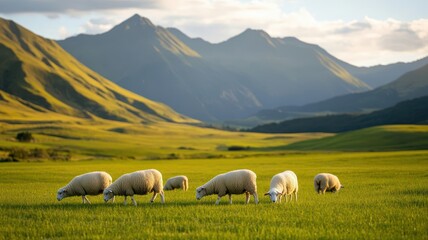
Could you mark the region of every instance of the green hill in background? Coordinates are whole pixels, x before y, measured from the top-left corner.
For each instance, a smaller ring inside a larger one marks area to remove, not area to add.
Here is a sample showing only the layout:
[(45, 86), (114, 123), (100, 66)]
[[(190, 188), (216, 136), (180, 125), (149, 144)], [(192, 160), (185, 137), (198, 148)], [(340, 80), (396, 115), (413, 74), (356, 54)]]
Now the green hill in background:
[(418, 98), (402, 102), (393, 107), (373, 112), (369, 114), (363, 114), (357, 115), (345, 114), (317, 117), (296, 119), (285, 121), (278, 123), (272, 123), (258, 126), (250, 130), (255, 132), (276, 133), (314, 132), (341, 132), (365, 128), (374, 126), (394, 124), (411, 124), (428, 123), (428, 96), (424, 97)]

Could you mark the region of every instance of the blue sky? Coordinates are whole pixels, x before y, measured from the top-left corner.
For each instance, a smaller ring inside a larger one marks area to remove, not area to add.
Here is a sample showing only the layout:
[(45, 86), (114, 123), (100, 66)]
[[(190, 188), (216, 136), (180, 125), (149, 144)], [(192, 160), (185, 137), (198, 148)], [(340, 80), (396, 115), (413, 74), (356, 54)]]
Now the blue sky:
[(48, 0), (0, 0), (0, 17), (13, 20), (36, 33), (50, 39), (61, 39), (81, 33), (93, 34), (102, 33), (136, 13), (149, 18), (157, 25), (165, 27), (175, 27), (192, 37), (201, 37), (212, 42), (221, 42), (249, 28), (264, 30), (273, 37), (295, 36), (304, 41), (319, 45), (337, 57), (353, 64), (363, 66), (391, 63), (401, 61), (413, 61), (428, 55), (428, 0), (411, 0), (407, 1), (389, 0), (263, 0), (182, 0), (178, 1), (162, 0), (79, 0), (68, 1)]

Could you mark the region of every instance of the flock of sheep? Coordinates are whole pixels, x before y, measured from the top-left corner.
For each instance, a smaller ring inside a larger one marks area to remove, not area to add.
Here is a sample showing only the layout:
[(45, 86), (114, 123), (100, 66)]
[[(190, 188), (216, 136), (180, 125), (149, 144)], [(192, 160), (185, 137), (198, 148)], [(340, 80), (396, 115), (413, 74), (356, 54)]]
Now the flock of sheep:
[[(108, 173), (100, 171), (83, 174), (75, 177), (65, 186), (59, 189), (57, 193), (57, 200), (59, 201), (66, 197), (77, 196), (82, 196), (82, 203), (90, 203), (86, 196), (89, 195), (97, 195), (103, 193), (105, 202), (111, 201), (114, 202), (115, 196), (125, 196), (124, 204), (127, 205), (127, 197), (130, 196), (133, 204), (137, 205), (133, 195), (144, 195), (154, 192), (150, 202), (154, 201), (159, 193), (162, 203), (165, 203), (164, 194), (164, 190), (182, 189), (188, 191), (188, 178), (183, 175), (169, 178), (163, 187), (162, 173), (155, 169), (148, 169), (122, 175), (116, 181), (112, 182), (112, 178)], [(199, 200), (203, 197), (208, 195), (217, 194), (218, 197), (215, 203), (218, 204), (223, 196), (228, 195), (230, 204), (232, 203), (232, 194), (246, 194), (246, 203), (249, 203), (250, 195), (253, 195), (255, 203), (258, 203), (257, 187), (256, 180), (257, 176), (252, 170), (242, 169), (220, 174), (216, 176), (203, 185), (196, 189), (196, 199)], [(270, 183), (270, 190), (263, 195), (269, 196), (272, 202), (281, 202), (281, 198), (290, 196), (290, 201), (294, 198), (297, 202), (298, 182), (296, 174), (292, 171), (288, 170), (273, 176)], [(326, 192), (335, 192), (343, 188), (337, 176), (327, 173), (320, 173), (314, 177), (314, 185), (315, 191), (319, 194), (323, 194)]]

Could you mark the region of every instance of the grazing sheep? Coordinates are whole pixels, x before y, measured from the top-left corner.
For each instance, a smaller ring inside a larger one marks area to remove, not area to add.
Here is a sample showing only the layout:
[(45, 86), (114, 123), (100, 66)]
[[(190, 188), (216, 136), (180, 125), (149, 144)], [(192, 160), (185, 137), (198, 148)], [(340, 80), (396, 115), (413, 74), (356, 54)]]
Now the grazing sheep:
[(167, 190), (182, 189), (185, 191), (189, 190), (188, 189), (188, 179), (186, 176), (182, 175), (178, 176), (176, 176), (168, 179), (163, 189), (166, 191)]
[(112, 182), (112, 177), (108, 173), (100, 171), (95, 171), (97, 172), (92, 172), (80, 175), (75, 177), (65, 186), (59, 189), (57, 193), (57, 200), (60, 201), (64, 198), (74, 196), (81, 196), (83, 204), (86, 202), (90, 204), (90, 202), (86, 196), (87, 195), (97, 195), (102, 193)]
[(319, 194), (325, 194), (326, 190), (328, 192), (332, 192), (334, 193), (344, 187), (340, 182), (337, 176), (334, 175), (329, 173), (320, 173), (315, 176), (314, 181), (314, 185), (315, 191)]
[(142, 170), (131, 173), (125, 174), (120, 177), (107, 188), (104, 191), (104, 199), (107, 203), (107, 201), (112, 198), (116, 195), (125, 196), (124, 205), (128, 204), (127, 203), (127, 196), (131, 196), (131, 199), (134, 205), (137, 206), (137, 204), (134, 198), (134, 194), (145, 195), (152, 192), (154, 193), (149, 202), (153, 202), (157, 195), (160, 194), (161, 198), (161, 202), (164, 203), (163, 183), (162, 175), (158, 170), (154, 169), (150, 169), (148, 170)]
[(246, 202), (248, 205), (250, 198), (251, 193), (254, 197), (255, 204), (259, 203), (258, 202), (257, 187), (256, 180), (257, 176), (253, 171), (244, 169), (242, 170), (237, 170), (218, 175), (203, 185), (196, 189), (196, 199), (199, 200), (203, 197), (208, 195), (217, 194), (218, 198), (215, 204), (219, 204), (221, 197), (229, 194), (229, 203), (232, 204), (232, 194), (246, 194)]
[(292, 201), (292, 193), (295, 197), (295, 201), (297, 202), (298, 184), (298, 182), (296, 174), (292, 171), (288, 170), (277, 174), (272, 177), (269, 191), (263, 195), (269, 195), (272, 202), (277, 202), (281, 203), (282, 196), (286, 195), (285, 196), (286, 200), (287, 203), (287, 196), (290, 195), (290, 201)]

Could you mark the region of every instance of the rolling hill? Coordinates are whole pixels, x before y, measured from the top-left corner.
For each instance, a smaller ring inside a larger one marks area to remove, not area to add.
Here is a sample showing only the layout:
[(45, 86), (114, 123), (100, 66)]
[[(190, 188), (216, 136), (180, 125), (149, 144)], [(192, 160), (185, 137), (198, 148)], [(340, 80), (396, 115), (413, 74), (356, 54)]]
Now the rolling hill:
[(136, 123), (163, 122), (197, 122), (197, 121), (179, 114), (167, 106), (147, 99), (122, 88), (86, 67), (65, 51), (54, 41), (43, 38), (31, 32), (12, 21), (0, 19), (0, 115), (3, 120), (30, 120), (41, 119), (50, 120), (64, 118), (102, 119)]
[(392, 151), (415, 150), (419, 150), (428, 149), (428, 125), (390, 125), (388, 126), (380, 126), (342, 133), (336, 135), (318, 139), (302, 141), (277, 148), (283, 150), (316, 151)]
[(372, 88), (365, 83), (352, 75), (320, 47), (302, 42), (295, 38), (273, 38), (263, 31), (249, 29), (230, 39), (218, 44), (212, 44), (202, 39), (191, 39), (177, 29), (167, 29), (153, 24), (149, 19), (135, 15), (105, 33), (94, 35), (79, 35), (58, 42), (61, 46), (87, 66), (123, 87), (154, 100), (166, 103), (177, 111), (192, 117), (207, 121), (241, 118), (255, 113), (260, 109), (277, 107), (286, 104), (304, 104), (347, 93), (367, 91)]
[(382, 125), (401, 124), (424, 124), (428, 123), (428, 96), (418, 98), (398, 103), (398, 104), (392, 107), (366, 114), (355, 115), (345, 114), (319, 117), (295, 119), (286, 121), (258, 126), (250, 130), (253, 132), (278, 133), (314, 132), (341, 132)]
[(428, 95), (428, 64), (403, 75), (395, 81), (367, 92), (343, 95), (322, 101), (301, 106), (287, 106), (269, 110), (260, 111), (256, 116), (261, 119), (266, 120), (283, 120), (300, 116), (306, 116), (330, 113), (341, 113), (364, 112), (382, 109), (385, 108), (390, 107), (399, 102)]

